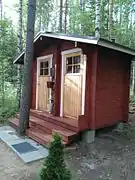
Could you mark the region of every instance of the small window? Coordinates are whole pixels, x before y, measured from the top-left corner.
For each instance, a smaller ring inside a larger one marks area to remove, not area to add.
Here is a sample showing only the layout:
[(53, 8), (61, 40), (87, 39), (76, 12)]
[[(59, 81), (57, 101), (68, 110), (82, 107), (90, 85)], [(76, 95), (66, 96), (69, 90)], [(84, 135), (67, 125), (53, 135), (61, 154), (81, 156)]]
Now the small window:
[(46, 62), (41, 62), (40, 65), (40, 76), (45, 76), (49, 75), (49, 65), (48, 61), (44, 61)]
[(66, 62), (66, 72), (67, 74), (76, 73), (80, 73), (80, 60), (81, 62), (80, 56), (75, 56), (71, 57), (67, 57)]

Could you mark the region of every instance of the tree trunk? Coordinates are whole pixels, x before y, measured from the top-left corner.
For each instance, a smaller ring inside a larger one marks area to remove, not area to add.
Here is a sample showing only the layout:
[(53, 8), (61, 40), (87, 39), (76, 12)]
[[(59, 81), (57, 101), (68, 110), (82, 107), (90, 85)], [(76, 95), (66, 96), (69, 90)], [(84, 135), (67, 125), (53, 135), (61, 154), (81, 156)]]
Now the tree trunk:
[(40, 32), (42, 28), (42, 4), (41, 0), (39, 0), (38, 4), (39, 2), (38, 6), (39, 8), (38, 19), (38, 32)]
[[(1, 85), (2, 93), (1, 91), (2, 95), (2, 107), (4, 107), (5, 101), (5, 84), (4, 71), (4, 66), (3, 57), (1, 60), (1, 74), (2, 72), (1, 77)], [(2, 0), (0, 0), (0, 18), (1, 22), (3, 18), (3, 9)], [(1, 28), (1, 31), (3, 35), (3, 28)], [(3, 40), (1, 40), (2, 42), (0, 43), (3, 43)], [(2, 52), (2, 49), (1, 50)]]
[(42, 31), (41, 30), (42, 24), (41, 26), (42, 22), (42, 18), (40, 13), (39, 20), (38, 32)]
[(119, 11), (120, 12), (119, 17), (119, 22), (121, 27), (122, 23), (122, 10), (123, 4), (121, 4), (119, 8), (120, 8)]
[(60, 9), (59, 22), (59, 31), (62, 32), (62, 26), (63, 12), (63, 0), (60, 0)]
[(82, 11), (84, 11), (84, 0), (80, 0), (80, 6)]
[(3, 11), (2, 0), (0, 0), (0, 17), (2, 21)]
[[(18, 53), (21, 53), (23, 48), (22, 41), (22, 0), (20, 0), (19, 3), (19, 19), (18, 24), (19, 22), (18, 35)], [(17, 80), (18, 79), (17, 93), (18, 105), (18, 110), (20, 108), (20, 104), (21, 94), (21, 90), (22, 76), (22, 70), (21, 65), (17, 65), (17, 70), (18, 76)]]
[(64, 31), (66, 34), (67, 30), (67, 20), (68, 8), (68, 0), (65, 0), (65, 24)]
[(98, 38), (100, 38), (100, 0), (96, 0), (96, 13), (95, 26), (95, 36)]
[(114, 4), (114, 0), (109, 0), (109, 25), (108, 23), (109, 27), (108, 26), (109, 34), (109, 39), (111, 40), (113, 37), (113, 33), (112, 35), (113, 29), (113, 11), (114, 7), (113, 9)]
[(34, 31), (35, 20), (36, 6), (36, 0), (29, 0), (28, 3), (28, 8), (27, 25), (27, 29), (26, 46), (26, 52), (24, 62), (24, 72), (23, 83), (22, 94), (21, 103), (20, 114), (19, 125), (19, 129), (20, 135), (25, 133), (26, 128), (30, 127), (29, 126), (29, 118), (31, 102), (31, 94), (32, 87), (31, 89), (32, 75), (32, 69), (33, 53), (33, 49)]

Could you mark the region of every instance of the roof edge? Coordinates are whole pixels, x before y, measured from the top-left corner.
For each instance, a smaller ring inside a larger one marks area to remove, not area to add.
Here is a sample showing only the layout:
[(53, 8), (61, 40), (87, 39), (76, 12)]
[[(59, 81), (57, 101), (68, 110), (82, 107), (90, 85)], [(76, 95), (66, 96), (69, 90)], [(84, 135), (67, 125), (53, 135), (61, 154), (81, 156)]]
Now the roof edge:
[(108, 41), (109, 40), (99, 39), (97, 44), (100, 46), (104, 47), (118, 51), (125, 53), (130, 55), (135, 56), (135, 50), (132, 49), (128, 47), (120, 45), (120, 44)]
[[(77, 42), (90, 44), (97, 45), (111, 49), (122, 52), (128, 54), (132, 56), (135, 56), (135, 50), (132, 49), (125, 46), (123, 46), (119, 44), (103, 39), (102, 38), (98, 39), (94, 37), (87, 37), (83, 36), (85, 37), (77, 36), (78, 37), (74, 36), (70, 35), (71, 36), (60, 34), (52, 33), (46, 32), (48, 33), (43, 32), (39, 32), (34, 38), (34, 43), (41, 37), (55, 38), (56, 39), (64, 40)], [(21, 52), (17, 58), (13, 61), (14, 64), (18, 62), (20, 58), (24, 56), (25, 52), (25, 50), (22, 51), (24, 52)]]

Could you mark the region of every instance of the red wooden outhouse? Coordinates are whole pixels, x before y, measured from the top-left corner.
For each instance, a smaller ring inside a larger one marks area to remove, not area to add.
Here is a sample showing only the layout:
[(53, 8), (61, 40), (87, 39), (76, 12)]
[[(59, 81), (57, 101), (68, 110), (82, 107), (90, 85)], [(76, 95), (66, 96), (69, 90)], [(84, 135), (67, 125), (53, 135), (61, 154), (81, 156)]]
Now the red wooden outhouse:
[[(117, 124), (119, 122), (127, 122), (128, 120), (129, 97), (130, 75), (130, 68), (131, 62), (135, 55), (135, 50), (119, 45), (119, 44), (102, 39), (97, 39), (94, 37), (88, 37), (72, 36), (49, 33), (39, 33), (34, 40), (34, 52), (32, 73), (32, 89), (31, 93), (32, 95), (30, 124), (30, 129), (26, 130), (29, 136), (42, 144), (49, 141), (53, 132), (58, 132), (62, 135), (65, 142), (67, 144), (73, 140), (75, 136), (78, 136), (82, 132), (86, 130), (93, 130)], [(14, 63), (24, 64), (24, 51), (15, 59)], [(18, 122), (15, 118), (12, 122), (13, 126), (18, 126)]]

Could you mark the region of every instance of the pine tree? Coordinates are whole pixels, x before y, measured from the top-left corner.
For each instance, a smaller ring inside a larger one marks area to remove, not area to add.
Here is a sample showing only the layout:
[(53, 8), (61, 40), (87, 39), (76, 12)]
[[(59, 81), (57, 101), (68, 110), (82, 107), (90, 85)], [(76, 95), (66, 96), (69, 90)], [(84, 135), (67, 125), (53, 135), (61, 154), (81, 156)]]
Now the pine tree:
[(67, 31), (67, 21), (68, 9), (68, 0), (66, 0), (65, 3), (65, 18), (64, 31), (65, 35)]
[(67, 168), (64, 161), (64, 150), (63, 152), (64, 146), (62, 142), (62, 138), (57, 134), (56, 134), (54, 135), (53, 136), (53, 140), (50, 144), (49, 150), (49, 154), (44, 163), (44, 167), (42, 169), (40, 174), (41, 180), (71, 180), (71, 176), (70, 172)]
[(62, 32), (62, 28), (63, 14), (63, 0), (60, 0), (60, 7), (59, 20), (59, 32)]
[(96, 0), (96, 13), (95, 26), (95, 35), (98, 39), (100, 36), (100, 0)]
[[(23, 48), (22, 45), (23, 47), (22, 38), (22, 7), (23, 1), (21, 0), (19, 0), (19, 18), (18, 25), (19, 23), (18, 34), (18, 54), (22, 52)], [(22, 80), (21, 73), (22, 73), (21, 69), (22, 69), (21, 65), (18, 65), (17, 67), (18, 75), (18, 79), (17, 77), (18, 83), (17, 92), (18, 106), (18, 110), (20, 108), (20, 104), (21, 94), (21, 84)]]
[(26, 51), (24, 63), (24, 67), (23, 84), (22, 92), (21, 103), (20, 111), (19, 126), (19, 133), (23, 135), (25, 132), (26, 128), (30, 127), (29, 126), (29, 116), (30, 112), (31, 98), (32, 74), (32, 68), (33, 54), (33, 50), (34, 30), (35, 21), (36, 5), (36, 0), (29, 0), (28, 3), (28, 11), (27, 30), (26, 47)]

